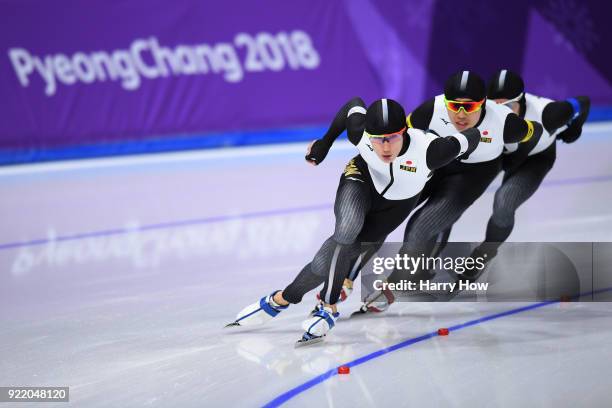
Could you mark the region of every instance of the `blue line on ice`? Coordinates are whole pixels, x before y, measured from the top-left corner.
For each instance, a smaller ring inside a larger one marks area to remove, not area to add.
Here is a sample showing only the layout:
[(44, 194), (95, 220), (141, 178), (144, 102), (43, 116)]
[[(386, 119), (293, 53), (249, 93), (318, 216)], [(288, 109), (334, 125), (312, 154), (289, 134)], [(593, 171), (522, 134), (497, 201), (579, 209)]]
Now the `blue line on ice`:
[[(278, 407), (294, 397), (323, 382), (337, 375), (338, 366), (326, 372), (283, 393), (264, 405), (265, 408)], [(373, 352), (357, 359), (341, 365), (343, 366), (354, 367), (392, 352), (421, 342), (438, 336), (437, 330), (420, 336), (408, 339), (384, 349)], [(483, 317), (452, 326), (448, 327), (450, 333), (459, 330), (504, 317), (532, 310), (553, 304), (559, 303), (561, 301), (546, 301), (536, 303)], [(610, 287), (577, 295), (570, 299), (575, 300), (581, 297), (612, 291), (612, 287)]]

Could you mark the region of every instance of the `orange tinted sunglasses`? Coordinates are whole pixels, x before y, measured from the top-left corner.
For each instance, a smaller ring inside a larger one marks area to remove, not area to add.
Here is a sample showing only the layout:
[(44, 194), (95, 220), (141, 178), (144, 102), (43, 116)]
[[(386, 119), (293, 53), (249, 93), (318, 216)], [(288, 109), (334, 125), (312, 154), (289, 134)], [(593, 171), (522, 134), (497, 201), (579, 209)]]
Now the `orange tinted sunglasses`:
[(462, 108), (466, 114), (473, 113), (481, 109), (481, 108), (485, 100), (484, 98), (480, 101), (462, 101), (448, 100), (444, 97), (444, 101), (447, 108), (453, 112), (458, 113)]

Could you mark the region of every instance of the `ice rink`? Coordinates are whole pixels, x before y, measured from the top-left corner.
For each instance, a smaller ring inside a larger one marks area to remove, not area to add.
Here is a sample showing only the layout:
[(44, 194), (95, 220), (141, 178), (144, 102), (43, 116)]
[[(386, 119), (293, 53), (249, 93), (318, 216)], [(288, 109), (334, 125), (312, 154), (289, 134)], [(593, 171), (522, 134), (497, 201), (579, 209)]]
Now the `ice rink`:
[[(609, 405), (612, 370), (612, 302), (540, 303), (401, 303), (382, 315), (348, 319), (359, 304), (358, 289), (340, 309), (341, 319), (324, 343), (295, 350), (294, 343), (302, 334), (301, 323), (314, 304), (314, 292), (268, 325), (258, 329), (223, 329), (244, 306), (288, 284), (333, 230), (333, 200), (341, 172), (356, 150), (345, 142), (336, 144), (323, 164), (314, 168), (303, 161), (306, 143), (80, 161), (0, 168), (0, 386), (70, 386), (70, 403), (44, 403), (40, 406), (110, 407), (194, 407), (286, 405), (303, 407), (396, 406), (531, 406), (564, 407)], [(511, 241), (612, 241), (612, 123), (587, 124), (582, 138), (572, 145), (558, 145), (557, 162), (538, 192), (519, 210)], [(456, 224), (451, 241), (482, 241), (499, 178)], [(350, 363), (351, 375), (335, 375), (337, 366)], [(452, 328), (448, 338), (434, 335), (439, 326)], [(389, 239), (401, 240), (403, 225)]]

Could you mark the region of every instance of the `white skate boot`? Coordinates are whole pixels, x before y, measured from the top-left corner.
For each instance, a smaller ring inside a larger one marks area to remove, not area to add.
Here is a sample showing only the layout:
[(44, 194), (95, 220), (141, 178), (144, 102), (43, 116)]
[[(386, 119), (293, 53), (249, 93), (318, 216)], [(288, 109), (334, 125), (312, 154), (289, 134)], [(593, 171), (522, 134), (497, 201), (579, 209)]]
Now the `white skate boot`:
[(302, 327), (305, 331), (301, 339), (296, 343), (296, 347), (317, 343), (322, 341), (324, 337), (335, 325), (336, 320), (339, 316), (339, 313), (333, 313), (333, 310), (329, 307), (324, 307), (319, 310), (310, 318), (306, 320), (302, 323)]
[(278, 315), (282, 310), (287, 309), (289, 305), (282, 306), (273, 301), (273, 297), (279, 291), (276, 291), (271, 294), (262, 298), (257, 302), (246, 307), (238, 313), (235, 321), (225, 326), (225, 327), (246, 326), (253, 326), (262, 325)]

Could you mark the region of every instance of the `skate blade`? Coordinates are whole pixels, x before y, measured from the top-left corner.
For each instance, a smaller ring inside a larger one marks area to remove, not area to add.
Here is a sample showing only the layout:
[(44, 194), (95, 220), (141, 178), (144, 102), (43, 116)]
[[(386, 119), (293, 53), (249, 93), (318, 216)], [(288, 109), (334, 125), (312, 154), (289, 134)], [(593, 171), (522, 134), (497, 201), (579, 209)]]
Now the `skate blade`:
[(295, 343), (295, 348), (299, 348), (311, 345), (322, 342), (323, 341), (325, 336), (316, 336), (318, 337), (314, 337), (307, 339), (303, 338), (299, 340)]
[(224, 328), (237, 327), (241, 327), (241, 325), (236, 321), (231, 323), (230, 323), (224, 326)]
[(349, 318), (357, 318), (366, 315), (373, 313), (371, 312), (364, 306), (361, 307), (361, 308), (351, 314)]

